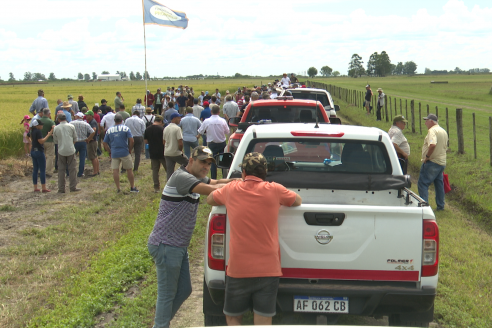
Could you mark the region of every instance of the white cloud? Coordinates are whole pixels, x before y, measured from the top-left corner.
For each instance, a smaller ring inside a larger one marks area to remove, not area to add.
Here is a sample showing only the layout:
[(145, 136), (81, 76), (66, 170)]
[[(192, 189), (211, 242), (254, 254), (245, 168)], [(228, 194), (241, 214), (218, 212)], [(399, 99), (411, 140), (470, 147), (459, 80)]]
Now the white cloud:
[[(358, 52), (366, 62), (372, 52), (385, 50), (393, 62), (413, 60), (418, 64), (418, 72), (425, 68), (440, 69), (487, 67), (492, 49), (492, 8), (485, 8), (458, 0), (449, 0), (439, 13), (430, 14), (426, 7), (412, 8), (407, 4), (401, 6), (406, 10), (390, 12), (368, 9), (365, 2), (353, 2), (351, 9), (345, 12), (333, 10), (334, 6), (344, 6), (346, 2), (334, 1), (285, 1), (281, 2), (253, 0), (247, 3), (224, 1), (207, 2), (191, 1), (173, 4), (170, 8), (186, 12), (190, 20), (188, 28), (183, 30), (152, 26), (146, 26), (148, 69), (152, 76), (175, 76), (193, 74), (232, 74), (236, 73), (269, 75), (286, 71), (304, 71), (311, 66), (319, 67), (327, 65), (345, 74), (351, 55)], [(80, 71), (87, 72), (107, 70), (143, 71), (143, 34), (141, 2), (132, 0), (74, 0), (66, 1), (28, 0), (23, 2), (9, 1), (3, 4), (0, 16), (4, 27), (0, 29), (0, 59), (3, 64), (0, 76), (7, 76), (10, 70), (19, 78), (26, 71), (48, 73), (52, 71), (59, 77), (71, 77)]]

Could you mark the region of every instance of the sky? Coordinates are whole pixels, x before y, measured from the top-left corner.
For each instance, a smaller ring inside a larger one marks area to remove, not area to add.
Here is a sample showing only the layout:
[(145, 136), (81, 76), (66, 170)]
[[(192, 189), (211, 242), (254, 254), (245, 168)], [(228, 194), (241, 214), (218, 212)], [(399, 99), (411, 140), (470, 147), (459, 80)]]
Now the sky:
[[(235, 74), (268, 76), (292, 72), (298, 74), (313, 66), (319, 70), (326, 65), (346, 75), (351, 56), (356, 53), (362, 57), (365, 67), (371, 53), (386, 51), (393, 63), (413, 61), (418, 65), (417, 72), (422, 74), (426, 67), (435, 70), (452, 70), (456, 67), (466, 70), (473, 68), (492, 68), (492, 0), (429, 0), (399, 1), (317, 0), (179, 1), (157, 0), (162, 4), (174, 10), (185, 12), (190, 22), (185, 30), (146, 24), (147, 68), (151, 77), (184, 76), (197, 74), (230, 76)], [(7, 80), (11, 71), (17, 79), (23, 78), (24, 72), (55, 73), (56, 78), (75, 78), (77, 74), (107, 71), (144, 72), (144, 32), (141, 0), (2, 0), (0, 15), (0, 79)]]

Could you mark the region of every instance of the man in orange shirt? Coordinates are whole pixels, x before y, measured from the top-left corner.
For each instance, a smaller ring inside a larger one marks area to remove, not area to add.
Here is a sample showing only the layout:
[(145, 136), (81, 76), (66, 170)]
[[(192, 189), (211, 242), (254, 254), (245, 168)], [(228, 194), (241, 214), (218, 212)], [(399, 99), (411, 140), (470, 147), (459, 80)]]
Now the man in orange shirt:
[(299, 206), (302, 202), (301, 197), (283, 186), (274, 182), (266, 182), (267, 162), (264, 156), (260, 153), (254, 152), (245, 155), (242, 165), (242, 181), (233, 181), (219, 190), (216, 190), (207, 197), (207, 203), (211, 205), (225, 205), (227, 210), (230, 228), (229, 259), (226, 274), (226, 290), (224, 312), (228, 325), (240, 325), (243, 314), (250, 310), (250, 303), (253, 303), (254, 325), (272, 325), (272, 318), (276, 313), (276, 299), (279, 281), (279, 277), (282, 276), (278, 235), (278, 212), (281, 205), (288, 206)]

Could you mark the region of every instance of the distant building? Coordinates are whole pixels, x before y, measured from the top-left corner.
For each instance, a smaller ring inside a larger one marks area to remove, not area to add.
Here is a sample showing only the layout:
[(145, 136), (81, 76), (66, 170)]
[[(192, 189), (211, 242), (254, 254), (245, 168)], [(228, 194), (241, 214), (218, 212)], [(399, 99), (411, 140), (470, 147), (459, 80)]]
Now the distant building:
[(97, 76), (97, 79), (103, 81), (119, 81), (121, 80), (121, 76), (118, 74), (102, 74)]

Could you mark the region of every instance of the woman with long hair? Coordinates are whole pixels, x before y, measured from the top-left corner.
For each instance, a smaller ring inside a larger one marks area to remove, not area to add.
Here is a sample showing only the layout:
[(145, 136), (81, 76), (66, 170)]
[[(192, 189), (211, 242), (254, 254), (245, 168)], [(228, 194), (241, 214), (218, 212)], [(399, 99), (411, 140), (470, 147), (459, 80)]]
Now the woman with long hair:
[[(43, 127), (43, 123), (39, 120), (33, 120), (30, 134), (32, 142), (31, 156), (33, 163), (33, 180), (34, 192), (38, 192), (42, 191), (44, 193), (50, 192), (50, 190), (46, 188), (46, 159), (44, 153), (44, 147), (43, 145), (46, 141), (52, 134), (55, 126), (47, 133), (46, 137), (43, 138), (41, 131)], [(42, 188), (40, 191), (37, 186), (38, 174), (38, 170), (40, 173), (40, 177)]]

